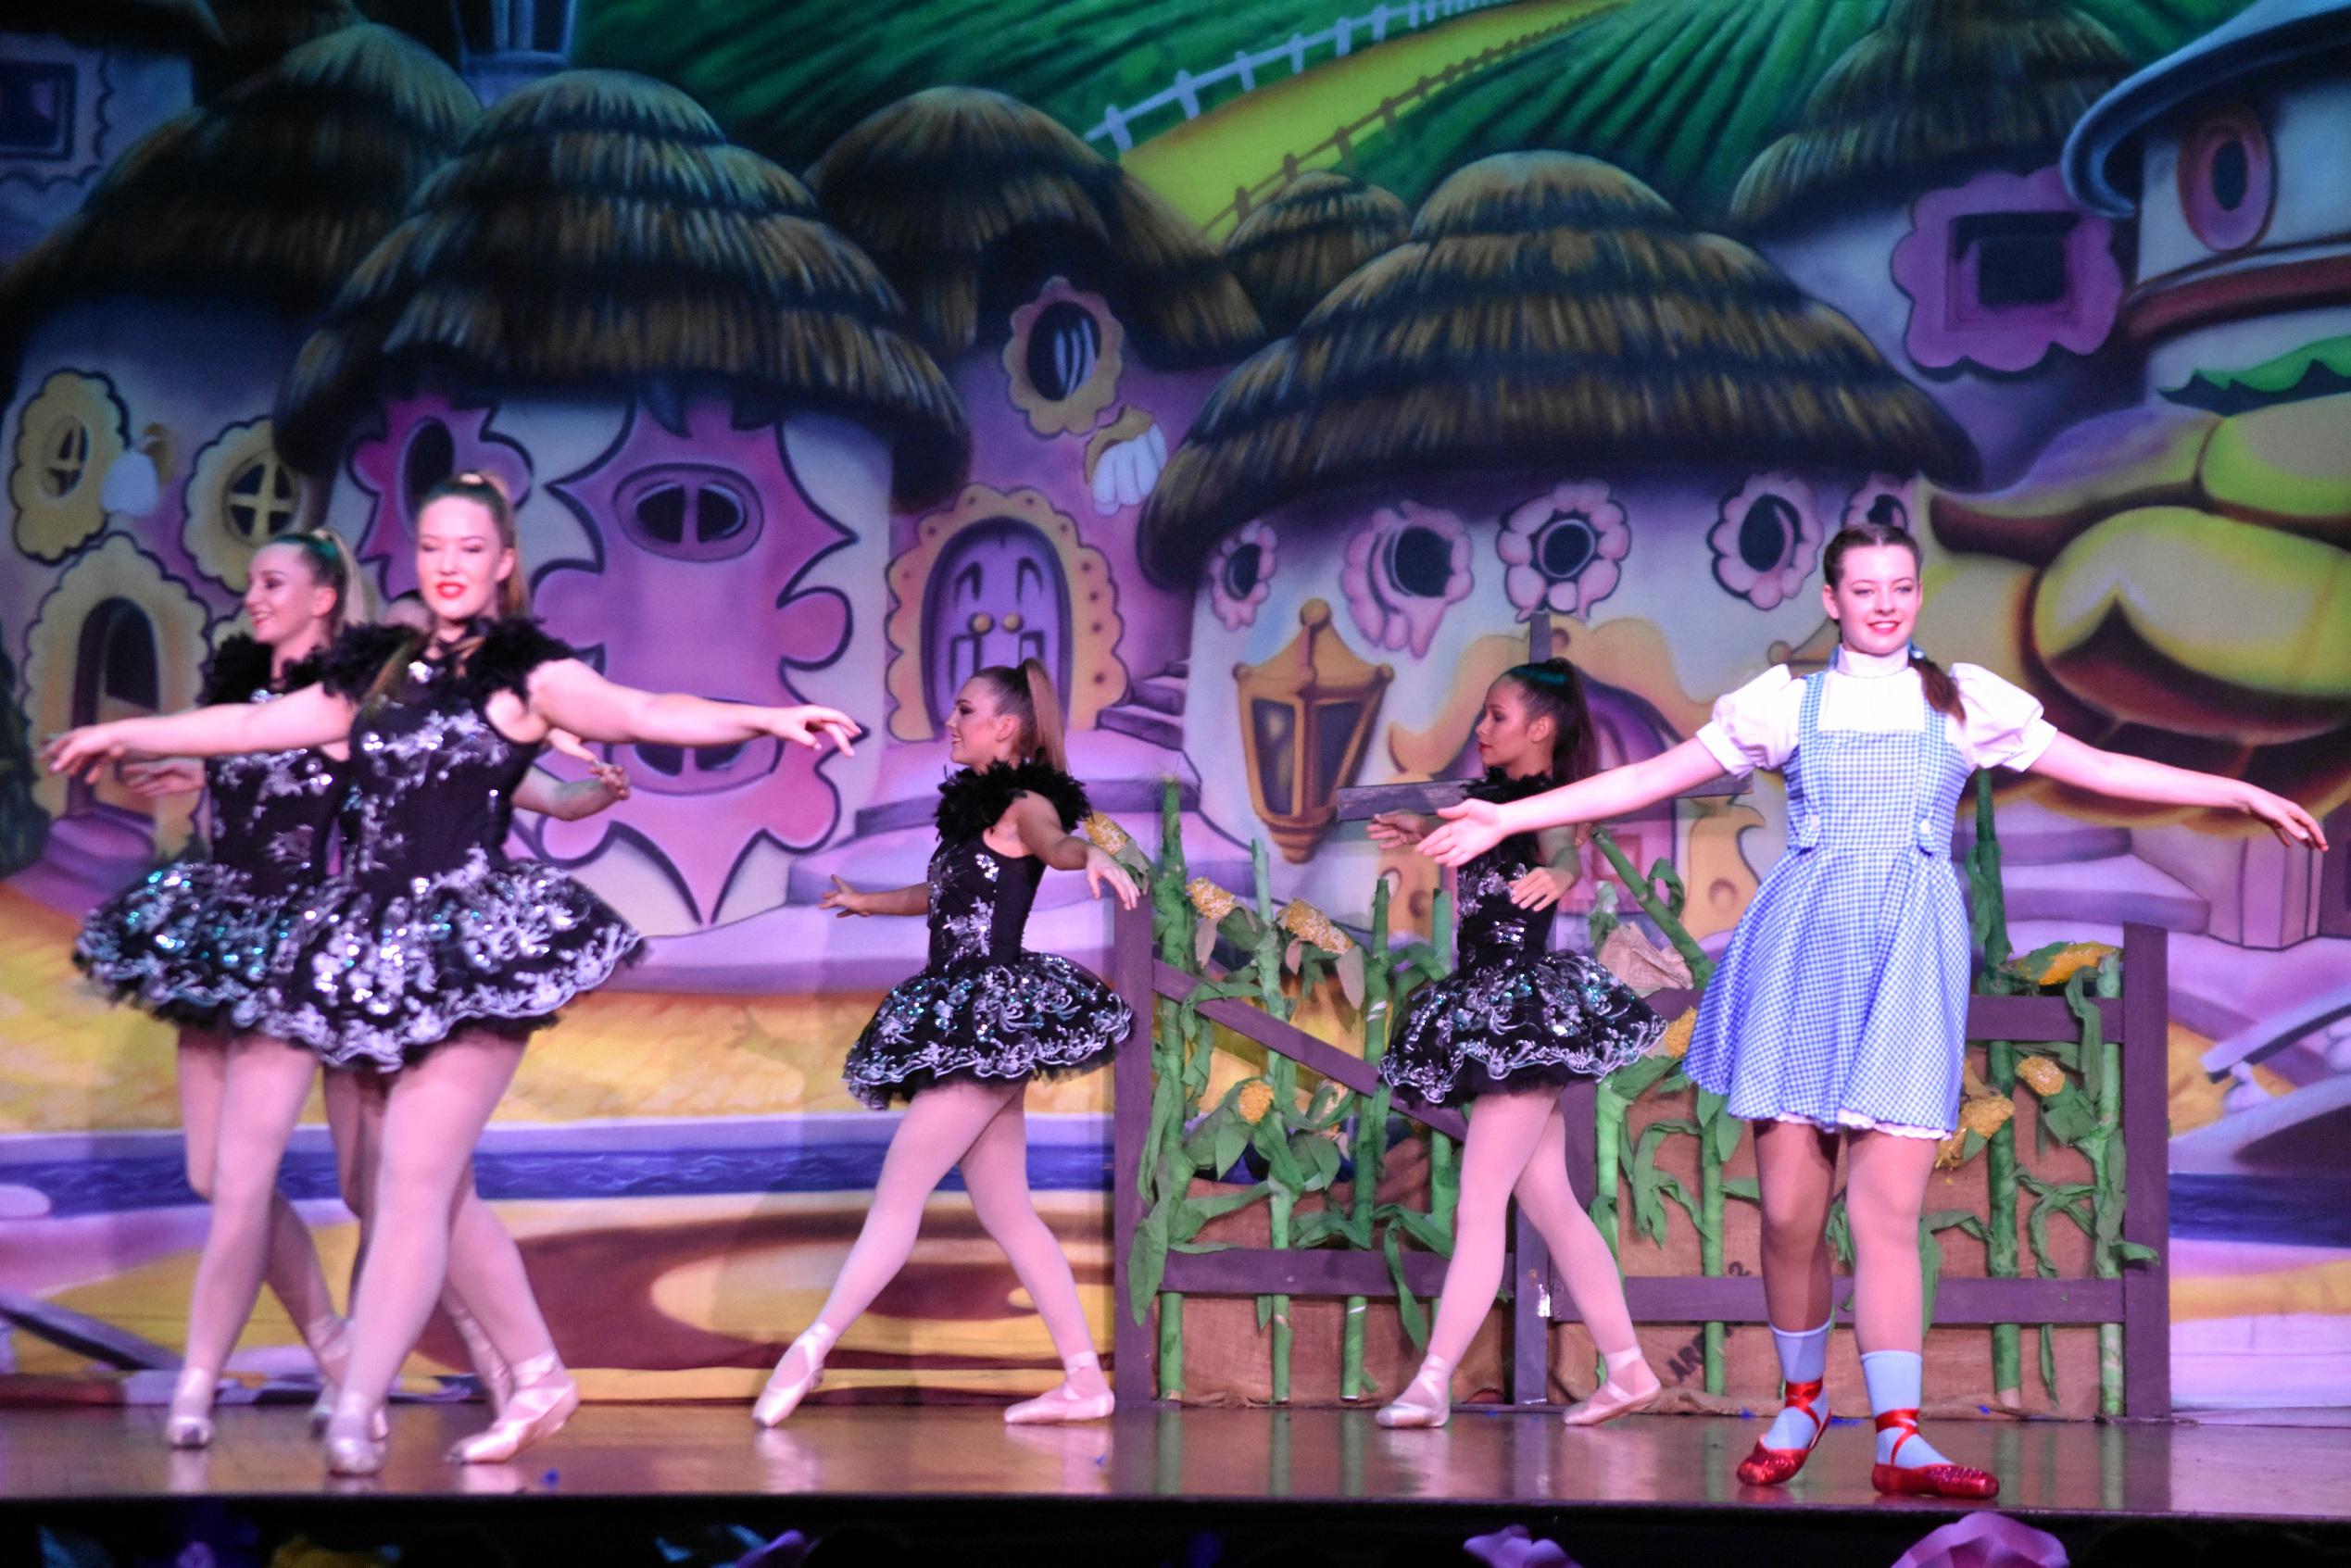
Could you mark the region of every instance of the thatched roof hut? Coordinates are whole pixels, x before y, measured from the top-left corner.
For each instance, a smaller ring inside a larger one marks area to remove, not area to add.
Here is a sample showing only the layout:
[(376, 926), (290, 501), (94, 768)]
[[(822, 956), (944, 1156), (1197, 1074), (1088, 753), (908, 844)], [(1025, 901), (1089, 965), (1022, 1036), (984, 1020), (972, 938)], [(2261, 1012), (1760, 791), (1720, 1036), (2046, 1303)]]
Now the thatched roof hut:
[(918, 92), (872, 115), (838, 139), (810, 171), (810, 182), (829, 219), (862, 246), (907, 299), (932, 346), (943, 355), (962, 354), (980, 341), (982, 319), (1004, 320), (1053, 274), (1104, 295), (1147, 361), (1164, 368), (1232, 361), (1264, 340), (1258, 316), (1226, 261), (1201, 232), (1156, 194), (1047, 116), (997, 92), (945, 86)]
[(345, 29), (291, 52), (271, 70), (248, 80), (214, 103), (179, 116), (131, 147), (72, 217), (0, 275), (0, 313), (26, 322), (41, 308), (101, 295), (238, 295), (299, 315), (323, 307), (348, 271), (397, 221), (409, 194), (446, 156), (478, 110), (474, 98), (454, 73), (431, 55), (390, 29), (366, 24)]
[(351, 0), (209, 0), (226, 46), (198, 70), (198, 92), (207, 98), (274, 64), (295, 48), (367, 19)]
[(1825, 75), (1805, 104), (1796, 129), (1767, 145), (1749, 167), (1730, 199), (1734, 225), (1755, 229), (1795, 220), (1811, 203), (1864, 193), (1877, 199), (1901, 199), (1993, 167), (2022, 174), (2055, 160), (2077, 119), (2131, 68), (2126, 49), (2106, 27), (2062, 0), (1890, 0), (1880, 25), (1857, 40)]
[(1411, 216), (1402, 200), (1385, 190), (1332, 171), (1314, 170), (1298, 174), (1272, 199), (1249, 213), (1226, 241), (1224, 251), (1270, 333), (1289, 334), (1332, 288), (1362, 264), (1406, 241)]
[(224, 35), (212, 8), (203, 0), (12, 0), (0, 20), (0, 31), (37, 36), (54, 34), (83, 46), (136, 48), (159, 53), (203, 56), (221, 50)]
[(1848, 320), (1807, 296), (1752, 249), (1691, 226), (1648, 187), (1603, 162), (1565, 153), (1492, 156), (1456, 172), (1422, 207), (1408, 242), (1353, 272), (1298, 328), (1235, 370), (1213, 395), (1156, 486), (1141, 518), (1140, 558), (1157, 580), (1183, 582), (1222, 532), (1292, 500), (1351, 483), (1528, 464), (1581, 468), (1664, 460), (1821, 465), (1968, 477), (1976, 464), (1967, 435), (1926, 396), (1897, 375)]
[(934, 496), (962, 475), (969, 436), (950, 386), (913, 335), (896, 292), (861, 250), (820, 220), (811, 193), (784, 169), (726, 141), (716, 122), (681, 92), (628, 72), (572, 71), (547, 77), (500, 100), (418, 196), (409, 218), (361, 262), (281, 392), (279, 442), (290, 460), (315, 470), (330, 467), (350, 421), (371, 403), (384, 378), (427, 373), (456, 384), (630, 393), (649, 378), (717, 380), (742, 393), (812, 404), (874, 423), (890, 436), (901, 498)]

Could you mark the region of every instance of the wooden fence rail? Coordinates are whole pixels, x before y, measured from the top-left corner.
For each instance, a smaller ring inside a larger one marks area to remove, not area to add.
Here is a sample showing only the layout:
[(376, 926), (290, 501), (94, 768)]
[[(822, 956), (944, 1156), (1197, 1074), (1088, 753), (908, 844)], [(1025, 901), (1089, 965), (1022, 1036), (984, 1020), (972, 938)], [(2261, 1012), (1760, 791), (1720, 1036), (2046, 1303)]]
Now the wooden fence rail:
[[(1942, 1277), (1937, 1291), (1934, 1318), (1942, 1324), (2121, 1324), (2125, 1416), (2147, 1420), (2169, 1415), (2168, 1223), (2169, 985), (2167, 933), (2137, 922), (2124, 926), (2120, 996), (2091, 999), (2106, 1038), (2120, 1042), (2120, 1136), (2131, 1156), (2125, 1168), (2123, 1238), (2156, 1254), (2114, 1278)], [(1137, 1029), (1114, 1064), (1114, 1361), (1129, 1389), (1156, 1389), (1156, 1328), (1129, 1311), (1128, 1261), (1143, 1211), (1138, 1175), (1153, 1099), (1151, 1035), (1160, 999), (1186, 999), (1201, 981), (1156, 957), (1149, 903), (1114, 920), (1113, 983), (1134, 1010)], [(1384, 1256), (1377, 1250), (1256, 1248), (1169, 1255), (1163, 1291), (1199, 1296), (1386, 1297), (1393, 1289)], [(1575, 1320), (1565, 1288), (1530, 1222), (1516, 1214), (1503, 1277), (1514, 1284), (1509, 1387), (1514, 1404), (1548, 1403), (1548, 1323)], [(1636, 1323), (1755, 1323), (1768, 1321), (1759, 1276), (1628, 1276), (1626, 1295)], [(1357, 1055), (1327, 1044), (1237, 997), (1202, 1001), (1199, 1014), (1366, 1098), (1377, 1087), (1375, 1071)], [(2044, 1045), (2079, 1039), (2082, 1022), (2062, 997), (1971, 996), (1967, 1015), (1967, 1038)], [(1582, 1080), (1563, 1090), (1569, 1181), (1579, 1194), (1595, 1191), (1597, 1085)], [(1378, 810), (1450, 802), (1460, 785), (1438, 783), (1341, 791), (1341, 819), (1360, 820)], [(1395, 1111), (1455, 1139), (1466, 1135), (1462, 1112), (1397, 1095)], [(1437, 1294), (1446, 1261), (1431, 1252), (1404, 1253), (1404, 1283), (1418, 1296)], [(1696, 1003), (1696, 992), (1668, 989), (1652, 994), (1650, 1005), (1669, 1019)], [(1549, 625), (1538, 617), (1529, 642), (1548, 653)]]

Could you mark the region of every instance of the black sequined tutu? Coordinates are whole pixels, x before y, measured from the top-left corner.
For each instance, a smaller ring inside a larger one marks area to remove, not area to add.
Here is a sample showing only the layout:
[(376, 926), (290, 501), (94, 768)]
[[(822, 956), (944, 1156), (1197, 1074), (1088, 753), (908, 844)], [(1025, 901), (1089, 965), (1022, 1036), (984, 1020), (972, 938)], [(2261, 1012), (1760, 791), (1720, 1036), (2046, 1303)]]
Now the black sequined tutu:
[[(269, 979), (285, 900), (321, 872), (342, 784), (342, 764), (313, 749), (215, 757), (204, 766), (212, 828), (212, 858), (190, 858), (158, 868), (94, 909), (85, 919), (73, 950), (74, 960), (119, 1001), (136, 1003), (166, 1021), (201, 1029), (233, 1026), (229, 1010)], [(273, 677), (271, 653), (248, 636), (229, 637), (216, 651), (207, 672), (204, 705), (267, 703), (321, 679), (321, 659), (303, 660)]]
[[(1646, 1053), (1666, 1026), (1647, 1005), (1603, 967), (1578, 954), (1544, 951), (1553, 915), (1515, 905), (1512, 885), (1543, 861), (1538, 835), (1523, 833), (1506, 839), (1464, 865), (1458, 880), (1457, 970), (1421, 986), (1407, 1001), (1378, 1069), (1384, 1080), (1433, 1104), (1486, 1093), (1565, 1085), (1575, 1078), (1604, 1076)], [(1548, 776), (1509, 778), (1491, 772), (1470, 787), (1473, 797), (1497, 801), (1523, 798), (1553, 786)]]
[(246, 873), (214, 861), (193, 859), (160, 867), (94, 909), (84, 921), (73, 950), (74, 961), (120, 1001), (135, 1003), (167, 1022), (198, 1029), (229, 1025), (228, 1010), (268, 979), (277, 936), (282, 898), (259, 892)]
[(972, 960), (924, 971), (891, 990), (850, 1050), (843, 1073), (849, 1089), (860, 1101), (878, 1110), (942, 1081), (958, 1078), (1004, 1082), (1081, 1073), (1104, 1064), (1133, 1030), (1133, 1015), (1125, 1001), (1084, 970), (1057, 955), (1023, 952), (1009, 960)]
[(1434, 1104), (1491, 1092), (1564, 1085), (1575, 1078), (1603, 1076), (1646, 1054), (1666, 1028), (1665, 1022), (1603, 966), (1580, 955), (1560, 952), (1475, 967), (1425, 984), (1411, 997), (1378, 1070), (1385, 1081)]
[(511, 1035), (552, 1022), (559, 1007), (598, 985), (637, 952), (640, 935), (592, 893), (558, 870), (534, 861), (495, 862), (480, 850), (459, 872), (391, 889), (371, 888), (343, 876), (327, 879), (285, 907), (269, 969), (272, 979), (236, 1003), (232, 1012), (238, 1025), (308, 1046), (329, 1065), (394, 1069), (417, 1053), (463, 1030), (485, 1026)]
[(854, 1097), (876, 1110), (945, 1080), (962, 1078), (1002, 1083), (1081, 1073), (1102, 1065), (1133, 1031), (1133, 1014), (1125, 1000), (1080, 967), (1056, 955), (1033, 953), (1021, 946), (1022, 933), (1045, 868), (1034, 856), (1009, 857), (987, 846), (985, 834), (1022, 795), (1037, 795), (1052, 803), (1064, 831), (1072, 830), (1088, 809), (1077, 782), (1041, 762), (959, 772), (943, 785), (938, 818), (942, 839), (929, 864), (929, 962), (922, 972), (891, 990), (848, 1054), (843, 1078)]

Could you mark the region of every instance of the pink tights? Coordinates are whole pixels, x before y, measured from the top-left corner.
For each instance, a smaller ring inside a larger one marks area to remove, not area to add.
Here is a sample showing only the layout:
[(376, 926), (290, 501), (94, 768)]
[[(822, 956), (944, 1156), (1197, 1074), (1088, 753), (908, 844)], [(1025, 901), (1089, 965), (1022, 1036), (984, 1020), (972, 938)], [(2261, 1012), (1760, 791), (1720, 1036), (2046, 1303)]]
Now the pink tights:
[(1638, 1348), (1615, 1256), (1574, 1195), (1566, 1175), (1565, 1128), (1554, 1089), (1488, 1094), (1476, 1099), (1463, 1157), (1454, 1244), (1427, 1349), (1427, 1359), (1449, 1370), (1460, 1361), (1501, 1286), (1507, 1206), (1513, 1195), (1542, 1237), (1579, 1316), (1604, 1354)]
[(211, 1207), (210, 1222), (194, 1281), (184, 1361), (187, 1366), (217, 1377), (249, 1318), (264, 1277), (329, 1377), (341, 1373), (342, 1328), (310, 1234), (275, 1184), (283, 1153), (308, 1091), (316, 1062), (309, 1051), (270, 1037), (186, 1030), (181, 1035), (178, 1067), (189, 1184)]
[[(977, 1218), (1002, 1249), (1043, 1320), (1065, 1370), (1065, 1387), (1072, 1396), (1088, 1398), (1106, 1391), (1067, 1258), (1034, 1207), (1027, 1181), (1024, 1085), (957, 1080), (917, 1092), (890, 1142), (866, 1221), (814, 1323), (836, 1336), (865, 1311), (911, 1258), (925, 1201), (949, 1170), (960, 1165)], [(806, 1351), (796, 1345), (777, 1376), (784, 1381), (804, 1374)]]

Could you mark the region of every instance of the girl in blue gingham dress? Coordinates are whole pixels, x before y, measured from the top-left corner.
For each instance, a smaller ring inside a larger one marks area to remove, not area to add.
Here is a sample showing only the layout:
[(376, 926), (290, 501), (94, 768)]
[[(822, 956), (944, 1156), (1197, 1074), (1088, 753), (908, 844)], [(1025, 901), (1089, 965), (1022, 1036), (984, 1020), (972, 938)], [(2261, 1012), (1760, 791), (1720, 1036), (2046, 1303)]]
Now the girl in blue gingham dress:
[(1848, 1156), (1846, 1198), (1856, 1253), (1854, 1329), (1877, 1426), (1873, 1486), (1885, 1493), (1981, 1499), (1999, 1490), (1990, 1473), (1949, 1461), (1917, 1433), (1923, 1331), (1917, 1231), (1937, 1143), (1956, 1127), (1971, 953), (1967, 914), (1950, 857), (1955, 805), (1974, 769), (2006, 766), (2119, 798), (2234, 809), (2264, 819), (2287, 843), (2323, 847), (2324, 836), (2300, 806), (2243, 783), (2094, 750), (2055, 732), (2030, 696), (1976, 666), (1942, 671), (1909, 643), (1918, 607), (1918, 548), (1905, 532), (1875, 524), (1842, 530), (1825, 551), (1823, 601), (1842, 637), (1829, 669), (1798, 680), (1778, 668), (1723, 699), (1697, 737), (1662, 755), (1519, 803), (1455, 806), (1423, 850), (1458, 865), (1513, 832), (1625, 815), (1729, 773), (1782, 767), (1788, 790), (1788, 850), (1753, 898), (1705, 991), (1686, 1064), (1691, 1077), (1755, 1125), (1766, 1301), (1786, 1384), (1786, 1405), (1737, 1474), (1745, 1485), (1779, 1485), (1797, 1474), (1829, 1421), (1823, 1387), (1832, 1292), (1826, 1226), (1840, 1142)]

